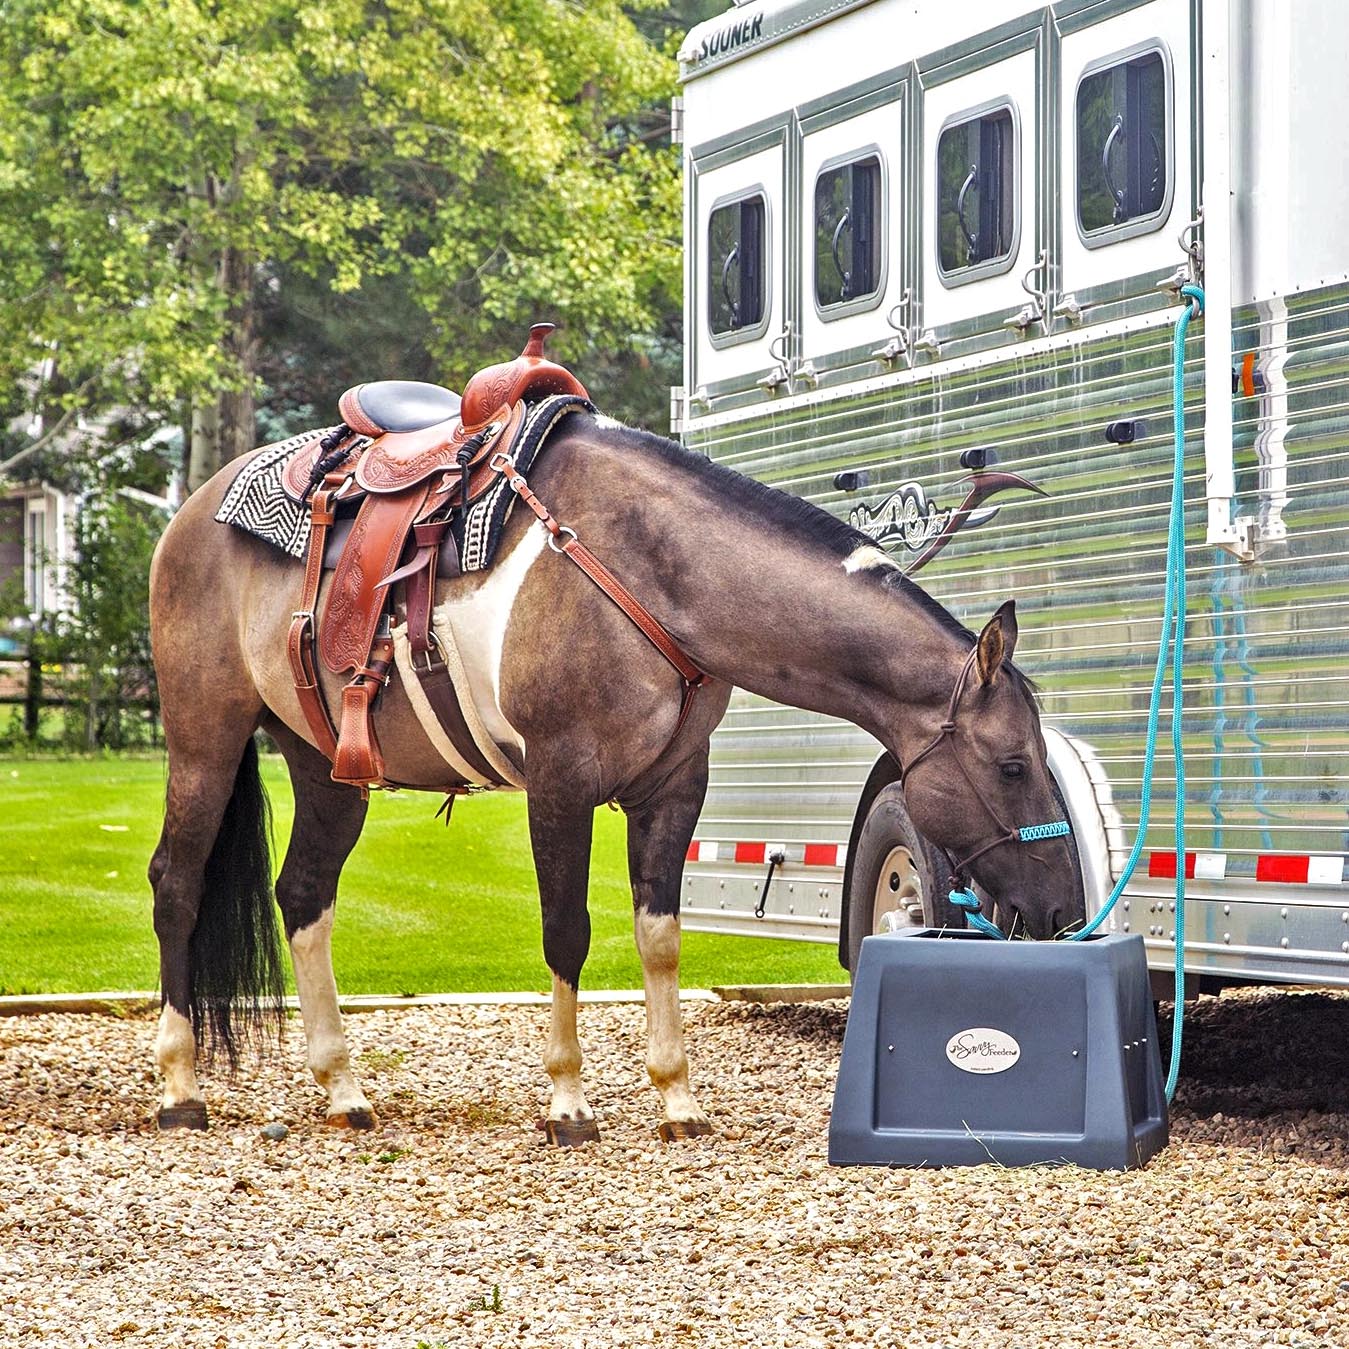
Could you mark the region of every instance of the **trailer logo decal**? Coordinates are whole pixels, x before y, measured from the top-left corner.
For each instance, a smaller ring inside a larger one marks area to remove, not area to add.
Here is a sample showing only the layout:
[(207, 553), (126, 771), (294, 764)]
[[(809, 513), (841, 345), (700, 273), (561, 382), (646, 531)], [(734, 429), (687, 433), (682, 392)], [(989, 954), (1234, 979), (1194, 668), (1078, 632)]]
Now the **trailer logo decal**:
[(945, 548), (961, 529), (986, 524), (998, 514), (1000, 507), (983, 508), (983, 503), (1000, 491), (1016, 487), (1045, 497), (1046, 492), (1019, 475), (1011, 472), (981, 470), (971, 474), (969, 491), (960, 507), (942, 509), (928, 499), (922, 485), (916, 482), (905, 483), (874, 507), (862, 502), (850, 511), (849, 521), (852, 526), (873, 539), (881, 547), (901, 543), (905, 549), (921, 554), (904, 569), (909, 574), (916, 572)]
[(959, 1032), (947, 1041), (946, 1056), (953, 1065), (963, 1071), (976, 1074), (990, 1074), (1003, 1072), (1015, 1065), (1020, 1057), (1019, 1043), (1011, 1036), (995, 1028), (985, 1027), (974, 1027)]
[(704, 38), (689, 59), (691, 65), (717, 56), (724, 55), (743, 45), (753, 42), (762, 36), (764, 15), (760, 13), (752, 19), (746, 19), (730, 25)]
[(861, 502), (850, 513), (849, 522), (855, 528), (868, 535), (881, 547), (900, 544), (912, 552), (920, 551), (942, 532), (954, 512), (949, 508), (943, 511), (927, 498), (922, 484), (909, 481), (873, 507)]

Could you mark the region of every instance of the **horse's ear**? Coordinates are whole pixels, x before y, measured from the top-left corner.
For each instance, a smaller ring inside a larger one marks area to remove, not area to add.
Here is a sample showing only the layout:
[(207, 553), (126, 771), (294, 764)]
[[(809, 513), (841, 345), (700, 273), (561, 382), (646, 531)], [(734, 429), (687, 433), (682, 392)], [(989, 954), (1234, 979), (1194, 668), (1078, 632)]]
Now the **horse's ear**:
[(992, 683), (1003, 663), (1012, 659), (1018, 633), (1014, 600), (1008, 600), (998, 609), (979, 635), (977, 643), (977, 662), (981, 683), (986, 686)]

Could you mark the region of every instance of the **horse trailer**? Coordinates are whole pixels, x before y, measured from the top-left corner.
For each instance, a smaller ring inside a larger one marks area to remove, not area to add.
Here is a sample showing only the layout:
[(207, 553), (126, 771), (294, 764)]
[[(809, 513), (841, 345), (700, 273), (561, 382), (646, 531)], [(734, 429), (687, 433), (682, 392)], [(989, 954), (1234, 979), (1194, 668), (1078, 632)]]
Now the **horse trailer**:
[[(692, 30), (683, 46), (676, 126), (685, 168), (686, 383), (672, 392), (674, 431), (688, 448), (814, 502), (860, 528), (975, 630), (1007, 596), (1017, 600), (1018, 662), (1038, 682), (1051, 766), (1073, 830), (1090, 915), (1119, 877), (1139, 823), (1147, 704), (1162, 619), (1172, 446), (1171, 338), (1186, 283), (1205, 288), (1204, 316), (1191, 327), (1185, 370), (1188, 619), (1183, 630), (1187, 851), (1177, 859), (1170, 820), (1176, 785), (1169, 747), (1158, 752), (1155, 806), (1140, 861), (1107, 930), (1142, 934), (1156, 972), (1174, 963), (1174, 872), (1188, 876), (1186, 971), (1201, 981), (1250, 980), (1349, 985), (1349, 556), (1349, 183), (1338, 146), (1349, 119), (1349, 11), (1337, 0), (964, 0), (750, 0)], [(835, 943), (846, 966), (866, 932), (947, 921), (940, 860), (907, 820), (895, 765), (863, 731), (738, 692), (712, 743), (711, 783), (682, 879), (685, 927)]]

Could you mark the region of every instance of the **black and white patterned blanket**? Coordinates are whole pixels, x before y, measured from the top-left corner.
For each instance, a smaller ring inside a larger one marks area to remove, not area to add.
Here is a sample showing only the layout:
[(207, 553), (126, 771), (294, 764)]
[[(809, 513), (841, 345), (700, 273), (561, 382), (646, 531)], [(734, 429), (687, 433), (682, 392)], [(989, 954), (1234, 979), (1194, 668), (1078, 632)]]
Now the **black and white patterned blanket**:
[[(288, 460), (330, 428), (317, 428), (266, 447), (244, 465), (229, 488), (215, 518), (258, 537), (298, 559), (304, 558), (310, 534), (310, 511), (287, 496), (280, 481)], [(503, 476), (469, 508), (467, 519), (453, 531), (460, 542), (461, 571), (482, 570), (490, 565), (516, 497)], [(549, 396), (530, 407), (513, 448), (517, 470), (526, 475), (551, 432), (566, 415), (578, 411), (595, 412), (593, 405), (583, 398), (570, 394)], [(366, 440), (357, 443), (358, 452), (371, 442)]]

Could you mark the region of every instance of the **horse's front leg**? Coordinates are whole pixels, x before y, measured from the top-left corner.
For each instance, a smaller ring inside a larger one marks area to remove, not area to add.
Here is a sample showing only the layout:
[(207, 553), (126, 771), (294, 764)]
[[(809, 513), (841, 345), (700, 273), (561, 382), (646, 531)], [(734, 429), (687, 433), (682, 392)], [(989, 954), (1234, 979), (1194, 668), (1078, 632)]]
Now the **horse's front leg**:
[(599, 1132), (581, 1082), (582, 1055), (577, 1030), (577, 995), (581, 970), (589, 950), (590, 924), (587, 903), (593, 812), (588, 804), (578, 808), (574, 799), (565, 801), (531, 791), (528, 800), (529, 827), (541, 901), (544, 955), (554, 979), (549, 1036), (544, 1063), (553, 1085), (545, 1131), (550, 1142), (567, 1147), (598, 1139)]
[(628, 811), (628, 849), (630, 877), (633, 893), (635, 938), (643, 970), (647, 1015), (647, 1071), (664, 1100), (665, 1118), (658, 1132), (666, 1141), (711, 1133), (711, 1127), (690, 1090), (679, 997), (679, 959), (681, 939), (679, 916), (682, 863), (694, 831), (707, 787), (707, 759), (705, 751), (681, 765), (661, 786), (657, 794)]
[(310, 1071), (327, 1096), (326, 1122), (334, 1126), (368, 1130), (375, 1124), (373, 1109), (353, 1074), (340, 1012), (331, 954), (331, 936), (339, 874), (363, 827), (368, 805), (357, 789), (332, 782), (325, 757), (280, 725), (269, 727), (284, 752), (291, 774), (295, 800), (294, 820), (286, 857), (276, 883), (276, 898), (281, 909), (290, 950), (307, 1045), (307, 1060)]

